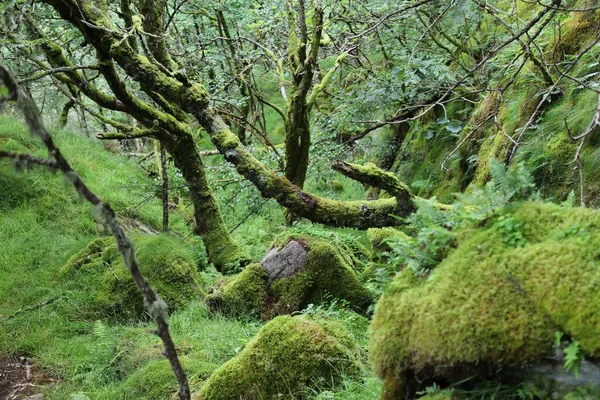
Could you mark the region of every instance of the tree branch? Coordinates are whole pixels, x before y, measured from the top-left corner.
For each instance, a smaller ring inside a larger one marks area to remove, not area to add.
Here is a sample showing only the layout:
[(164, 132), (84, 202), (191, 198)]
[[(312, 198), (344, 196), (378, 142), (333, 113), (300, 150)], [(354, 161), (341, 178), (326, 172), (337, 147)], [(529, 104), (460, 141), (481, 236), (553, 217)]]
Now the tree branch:
[(87, 186), (62, 155), (46, 128), (34, 102), (18, 87), (14, 78), (4, 66), (0, 65), (0, 79), (9, 91), (8, 95), (4, 100), (15, 100), (19, 109), (23, 115), (32, 134), (41, 138), (48, 151), (53, 163), (69, 180), (79, 195), (94, 206), (94, 212), (105, 221), (110, 228), (117, 243), (118, 249), (123, 257), (125, 267), (129, 270), (143, 297), (146, 309), (155, 321), (157, 325), (157, 335), (162, 339), (165, 349), (165, 354), (169, 361), (179, 384), (179, 400), (189, 400), (191, 396), (187, 378), (179, 361), (174, 343), (170, 335), (166, 318), (167, 305), (147, 282), (140, 271), (135, 254), (134, 246), (127, 234), (117, 221), (115, 213), (109, 204), (104, 202), (93, 192)]

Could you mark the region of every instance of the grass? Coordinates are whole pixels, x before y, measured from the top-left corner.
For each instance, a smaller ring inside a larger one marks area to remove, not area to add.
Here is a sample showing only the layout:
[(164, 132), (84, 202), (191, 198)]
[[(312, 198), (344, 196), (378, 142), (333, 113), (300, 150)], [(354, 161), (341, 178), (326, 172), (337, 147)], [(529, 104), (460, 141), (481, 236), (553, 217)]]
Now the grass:
[[(152, 334), (153, 324), (147, 321), (111, 322), (107, 319), (84, 319), (78, 311), (85, 294), (59, 278), (59, 271), (69, 258), (95, 238), (106, 235), (105, 229), (93, 220), (90, 207), (81, 201), (61, 176), (36, 168), (28, 171), (16, 172), (8, 161), (0, 161), (0, 348), (0, 358), (11, 355), (25, 355), (36, 361), (56, 383), (40, 388), (47, 400), (145, 398), (141, 392), (130, 397), (121, 397), (137, 383), (144, 371), (161, 370), (156, 363), (163, 359), (160, 340)], [(161, 223), (161, 203), (153, 193), (156, 185), (134, 161), (105, 150), (102, 144), (70, 132), (54, 132), (55, 140), (67, 158), (89, 186), (103, 198), (111, 203), (120, 217), (134, 218), (158, 230)], [(262, 326), (259, 322), (211, 315), (201, 300), (196, 300), (170, 316), (171, 332), (190, 375), (192, 390), (198, 390), (206, 376), (196, 370), (198, 364), (218, 366), (237, 355)], [(235, 236), (251, 249), (254, 259), (261, 259), (274, 236), (281, 231), (283, 214), (279, 206), (269, 202), (236, 229)], [(41, 157), (46, 155), (39, 142), (28, 134), (24, 126), (13, 116), (0, 117), (0, 148), (12, 151), (29, 152)], [(322, 392), (317, 388), (309, 397), (363, 399), (378, 398), (380, 389), (379, 380), (370, 374), (364, 382), (346, 379), (339, 393)], [(185, 222), (192, 208), (182, 208), (172, 212), (171, 224), (175, 237), (182, 241), (191, 232)], [(360, 345), (366, 344), (366, 319), (340, 313), (337, 317), (354, 333)], [(240, 195), (234, 219), (229, 221), (230, 226), (240, 221), (248, 211), (246, 200), (259, 198), (257, 193), (246, 191)], [(200, 272), (201, 281), (213, 282), (220, 276), (212, 267)], [(240, 191), (239, 187), (215, 191), (221, 201), (235, 191)], [(209, 168), (209, 172), (214, 179), (232, 172)]]

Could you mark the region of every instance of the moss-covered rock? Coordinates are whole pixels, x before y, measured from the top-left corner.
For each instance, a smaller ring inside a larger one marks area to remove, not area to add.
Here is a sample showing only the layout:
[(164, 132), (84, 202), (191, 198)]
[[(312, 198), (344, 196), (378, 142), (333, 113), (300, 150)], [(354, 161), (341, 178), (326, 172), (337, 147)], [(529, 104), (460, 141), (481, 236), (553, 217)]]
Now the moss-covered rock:
[(292, 274), (276, 278), (270, 283), (269, 293), (274, 299), (277, 313), (287, 313), (301, 309), (312, 303), (317, 304), (328, 298), (342, 299), (359, 309), (365, 309), (372, 303), (372, 295), (358, 280), (355, 268), (356, 262), (353, 256), (353, 252), (333, 245), (328, 240), (302, 235), (289, 234), (279, 240), (276, 249), (280, 250), (296, 242), (306, 250), (306, 261)]
[(495, 365), (524, 364), (542, 359), (553, 352), (554, 331), (563, 331), (570, 339), (579, 341), (581, 349), (587, 356), (598, 357), (600, 353), (600, 246), (600, 213), (589, 209), (565, 208), (549, 204), (527, 202), (513, 206), (500, 217), (489, 220), (484, 226), (459, 233), (459, 246), (425, 279), (419, 279), (409, 268), (397, 275), (377, 305), (372, 325), (370, 357), (376, 371), (392, 387), (394, 381), (402, 383), (405, 372), (431, 374), (433, 366)]
[(259, 264), (249, 264), (242, 272), (235, 276), (230, 278), (220, 291), (216, 290), (205, 298), (205, 301), (212, 311), (218, 311), (231, 316), (259, 317), (265, 305), (265, 300), (267, 296), (267, 271)]
[[(128, 270), (124, 268), (123, 262), (112, 237), (95, 239), (73, 257), (61, 268), (60, 277), (70, 290), (78, 292), (77, 299), (76, 313), (85, 318), (107, 318), (121, 321), (143, 317), (144, 313), (143, 302), (139, 290), (133, 281)], [(193, 249), (183, 241), (166, 235), (137, 235), (132, 238), (136, 246), (138, 263), (142, 272), (151, 285), (166, 302), (170, 311), (178, 309), (193, 299), (202, 296)]]
[(288, 398), (296, 398), (308, 387), (331, 388), (340, 383), (343, 376), (359, 376), (362, 366), (360, 350), (346, 330), (336, 322), (323, 319), (314, 320), (306, 316), (280, 316), (266, 324), (240, 354), (217, 369), (198, 393), (192, 398), (199, 400), (261, 399)]
[(388, 241), (392, 239), (397, 239), (410, 241), (412, 239), (403, 232), (391, 227), (386, 227), (384, 228), (370, 228), (367, 232), (367, 236), (372, 248), (372, 255), (373, 261), (381, 261), (385, 259), (383, 255), (384, 252), (389, 252), (391, 248)]
[(369, 252), (357, 243), (355, 252), (351, 245), (308, 235), (289, 232), (276, 239), (272, 248), (260, 264), (252, 264), (241, 273), (220, 285), (205, 300), (213, 312), (217, 310), (229, 315), (240, 316), (261, 316), (264, 320), (277, 315), (287, 314), (304, 309), (307, 305), (335, 299), (343, 300), (358, 310), (366, 310), (372, 302), (373, 294), (361, 284), (357, 276), (357, 270), (362, 270)]
[[(118, 388), (115, 394), (119, 399), (142, 400), (167, 400), (175, 397), (178, 390), (178, 385), (170, 364), (168, 360), (163, 360), (151, 362), (128, 377)], [(187, 375), (189, 382), (191, 388), (199, 388), (202, 382), (207, 379), (218, 366), (186, 357), (180, 357), (180, 361)]]

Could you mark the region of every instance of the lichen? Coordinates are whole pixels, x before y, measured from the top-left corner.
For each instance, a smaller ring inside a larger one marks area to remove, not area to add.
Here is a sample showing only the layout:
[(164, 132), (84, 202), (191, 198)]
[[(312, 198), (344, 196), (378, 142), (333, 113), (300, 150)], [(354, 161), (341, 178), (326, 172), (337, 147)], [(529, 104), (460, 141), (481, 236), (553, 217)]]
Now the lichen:
[(343, 376), (358, 377), (362, 368), (362, 357), (359, 349), (345, 329), (336, 322), (324, 319), (312, 319), (307, 316), (280, 316), (266, 324), (240, 354), (217, 369), (193, 400), (267, 399), (299, 397), (308, 387), (331, 388), (340, 384)]
[[(94, 240), (85, 248), (74, 255), (60, 270), (60, 277), (70, 290), (82, 292), (77, 298), (82, 302), (75, 308), (82, 318), (107, 318), (120, 321), (144, 317), (144, 309), (142, 297), (129, 272), (124, 268), (122, 259), (112, 237)], [(201, 295), (200, 280), (195, 263), (193, 250), (184, 243), (167, 235), (135, 235), (133, 238), (137, 251), (136, 255), (140, 269), (151, 285), (167, 304), (169, 312), (176, 310)]]
[(520, 242), (505, 239), (516, 232), (506, 230), (492, 218), (484, 226), (458, 232), (459, 246), (425, 279), (419, 279), (407, 268), (397, 275), (377, 305), (372, 325), (370, 358), (376, 371), (382, 378), (400, 376), (405, 370), (420, 371), (435, 365), (491, 364), (499, 366), (532, 362), (551, 354), (555, 331), (559, 330), (578, 342), (587, 356), (597, 357), (600, 353), (600, 298), (597, 294), (600, 286), (600, 271), (598, 261), (600, 254), (600, 213), (589, 209), (565, 208), (550, 204), (528, 202), (514, 205), (505, 210), (504, 217), (513, 220), (519, 228)]

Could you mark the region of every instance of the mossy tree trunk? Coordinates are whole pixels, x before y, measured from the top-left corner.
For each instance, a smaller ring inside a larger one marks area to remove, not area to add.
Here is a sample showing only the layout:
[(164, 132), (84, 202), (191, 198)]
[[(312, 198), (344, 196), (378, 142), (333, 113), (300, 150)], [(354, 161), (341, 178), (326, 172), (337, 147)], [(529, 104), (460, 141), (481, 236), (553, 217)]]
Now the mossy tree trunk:
[[(109, 95), (107, 99), (92, 90), (87, 90), (111, 107), (122, 106), (134, 115), (141, 114), (144, 125), (160, 128), (164, 135), (173, 135), (175, 140), (180, 137), (185, 141), (185, 135), (190, 132), (190, 127), (175, 116), (187, 113), (192, 115), (209, 134), (213, 143), (226, 159), (234, 165), (239, 173), (254, 184), (264, 197), (273, 198), (293, 213), (311, 220), (333, 226), (347, 226), (361, 229), (402, 224), (396, 216), (406, 216), (415, 210), (411, 195), (408, 202), (398, 202), (396, 198), (367, 201), (335, 201), (307, 193), (284, 177), (269, 169), (248, 151), (209, 103), (209, 95), (201, 84), (182, 79), (138, 52), (129, 42), (127, 35), (113, 27), (106, 13), (100, 13), (90, 0), (43, 0), (56, 10), (64, 20), (71, 22), (83, 35), (88, 43), (94, 47), (102, 64), (101, 72), (121, 102), (117, 103)], [(125, 84), (116, 73), (116, 64), (122, 69), (126, 75), (139, 83), (142, 90), (156, 99), (163, 100), (160, 105), (163, 110), (149, 108), (149, 104), (131, 96)], [(312, 90), (307, 104), (311, 105), (311, 99), (323, 86), (319, 85)], [(198, 192), (198, 198), (202, 200), (202, 194)], [(171, 154), (177, 160), (178, 154)]]
[(206, 176), (204, 166), (192, 137), (188, 136), (174, 140), (163, 140), (166, 149), (173, 158), (176, 166), (180, 170), (189, 190), (194, 207), (194, 215), (196, 223), (195, 232), (203, 238), (209, 258), (221, 271), (226, 272), (227, 267), (238, 262), (248, 260), (242, 249), (232, 238), (223, 220), (218, 203), (216, 201)]
[[(130, 115), (147, 129), (140, 129), (110, 119), (99, 113), (93, 115), (104, 123), (117, 128), (121, 133), (114, 132), (97, 134), (100, 139), (132, 139), (150, 136), (158, 139), (173, 158), (188, 186), (193, 204), (196, 225), (195, 232), (202, 237), (211, 262), (221, 271), (231, 264), (246, 264), (249, 258), (229, 233), (206, 177), (203, 164), (194, 142), (192, 129), (187, 123), (188, 114), (161, 94), (156, 86), (150, 87), (142, 85), (142, 89), (153, 99), (156, 105), (146, 102), (132, 92), (121, 78), (111, 54), (95, 44), (97, 58), (102, 64), (100, 71), (113, 93), (108, 94), (92, 84), (80, 72), (76, 71), (56, 75), (57, 79), (69, 87), (78, 87), (81, 93), (102, 107)], [(164, 29), (164, 1), (158, 2), (147, 1), (140, 5), (146, 11), (143, 28), (138, 28), (149, 34), (148, 45), (148, 59), (138, 53), (138, 47), (132, 36), (123, 35), (122, 41), (131, 51), (131, 61), (137, 57), (143, 58), (158, 71), (170, 77), (172, 83), (182, 84), (174, 78), (169, 68), (174, 68), (175, 64), (166, 49), (163, 33), (153, 31)], [(72, 2), (68, 1), (50, 1), (51, 5), (65, 15), (67, 20), (75, 19), (73, 23), (88, 27), (90, 32), (80, 29), (91, 44), (99, 28), (90, 28), (89, 24), (106, 27), (106, 34), (112, 26), (108, 19), (108, 14), (96, 3), (89, 1)], [(27, 22), (30, 33), (39, 44), (51, 67), (67, 67), (73, 65), (59, 46), (46, 38), (31, 17)], [(121, 2), (124, 19), (132, 21), (128, 1)]]
[(310, 127), (310, 110), (311, 106), (308, 101), (308, 95), (312, 85), (314, 74), (314, 68), (317, 62), (318, 55), (322, 33), (323, 11), (315, 2), (312, 11), (312, 29), (309, 48), (307, 49), (309, 43), (304, 0), (298, 0), (297, 15), (292, 9), (288, 2), (289, 37), (288, 54), (293, 79), (291, 92), (288, 103), (285, 125), (285, 175), (288, 180), (299, 188), (303, 188), (307, 173), (311, 138)]

